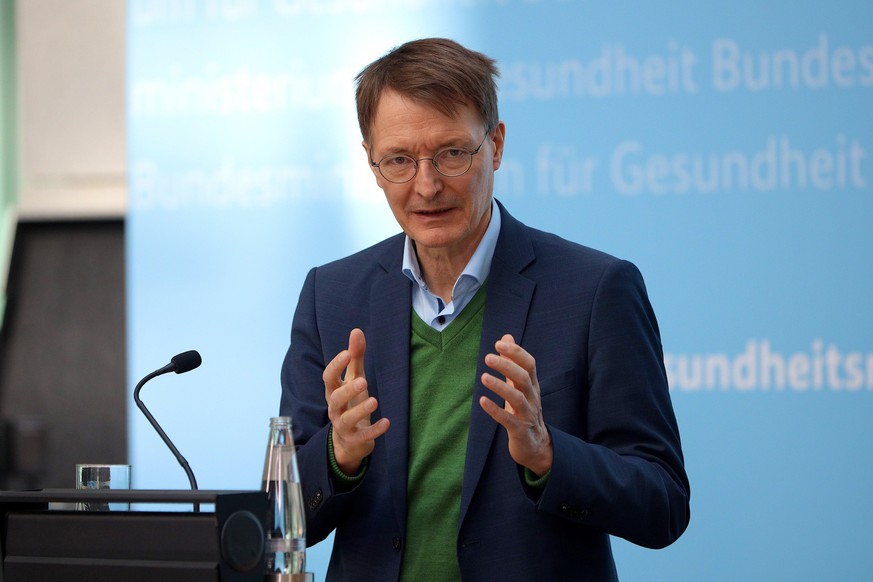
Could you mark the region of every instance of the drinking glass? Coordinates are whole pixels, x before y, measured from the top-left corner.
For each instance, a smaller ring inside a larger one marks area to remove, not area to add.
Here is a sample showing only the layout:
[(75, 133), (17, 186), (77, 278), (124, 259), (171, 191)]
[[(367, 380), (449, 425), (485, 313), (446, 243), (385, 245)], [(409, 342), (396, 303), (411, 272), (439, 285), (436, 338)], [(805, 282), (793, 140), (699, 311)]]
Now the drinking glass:
[[(76, 464), (76, 489), (130, 489), (131, 464)], [(91, 511), (126, 511), (130, 509), (130, 502), (121, 503), (101, 501), (91, 501), (78, 504), (77, 509)]]

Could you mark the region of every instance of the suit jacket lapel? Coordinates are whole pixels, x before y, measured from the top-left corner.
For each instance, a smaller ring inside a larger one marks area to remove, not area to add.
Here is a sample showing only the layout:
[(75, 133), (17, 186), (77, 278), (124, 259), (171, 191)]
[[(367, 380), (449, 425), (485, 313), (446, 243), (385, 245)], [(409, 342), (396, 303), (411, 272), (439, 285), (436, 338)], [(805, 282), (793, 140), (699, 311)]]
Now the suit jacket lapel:
[(384, 458), (380, 459), (386, 466), (399, 527), (403, 527), (406, 521), (408, 455), (409, 373), (409, 345), (411, 302), (411, 282), (401, 273), (403, 236), (399, 236), (397, 244), (388, 244), (380, 262), (385, 272), (378, 274), (371, 291), (370, 327), (367, 331), (367, 350), (374, 369), (367, 374), (371, 374), (378, 393), (370, 393), (378, 399), (380, 415), (390, 420), (391, 425), (387, 433), (381, 437), (384, 441)]
[[(478, 400), (485, 395), (502, 407), (504, 401), (481, 384), (481, 375), (489, 370), (484, 363), (485, 354), (494, 353), (494, 344), (505, 334), (511, 334), (518, 343), (522, 341), (528, 313), (535, 286), (534, 281), (519, 273), (535, 259), (532, 244), (523, 225), (515, 219), (499, 204), (501, 215), (501, 230), (490, 270), (475, 386), (473, 398), (462, 491), (459, 523), (463, 522), (486, 462), (495, 435), (499, 425), (482, 410)], [(508, 454), (508, 451), (497, 451), (496, 454)]]

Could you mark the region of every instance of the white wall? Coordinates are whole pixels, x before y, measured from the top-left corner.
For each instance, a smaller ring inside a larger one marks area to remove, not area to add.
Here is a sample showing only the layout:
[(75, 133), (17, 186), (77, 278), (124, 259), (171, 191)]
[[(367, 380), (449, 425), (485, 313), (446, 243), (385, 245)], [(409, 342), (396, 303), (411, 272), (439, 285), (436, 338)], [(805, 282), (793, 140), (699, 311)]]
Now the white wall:
[(19, 77), (18, 81), (20, 174), (19, 215), (22, 219), (95, 218), (124, 216), (126, 208), (126, 134), (125, 127), (126, 3), (122, 0), (23, 0), (16, 3), (16, 25)]

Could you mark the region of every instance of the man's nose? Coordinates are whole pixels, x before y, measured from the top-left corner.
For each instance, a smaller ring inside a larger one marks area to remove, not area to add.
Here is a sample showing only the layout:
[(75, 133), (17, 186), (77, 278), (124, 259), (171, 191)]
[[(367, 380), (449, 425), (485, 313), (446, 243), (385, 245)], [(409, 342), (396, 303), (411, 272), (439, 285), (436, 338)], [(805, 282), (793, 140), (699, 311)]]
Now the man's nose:
[(425, 198), (431, 198), (440, 192), (442, 188), (442, 180), (443, 176), (434, 167), (433, 160), (429, 158), (418, 160), (418, 166), (417, 173), (414, 179), (416, 193)]

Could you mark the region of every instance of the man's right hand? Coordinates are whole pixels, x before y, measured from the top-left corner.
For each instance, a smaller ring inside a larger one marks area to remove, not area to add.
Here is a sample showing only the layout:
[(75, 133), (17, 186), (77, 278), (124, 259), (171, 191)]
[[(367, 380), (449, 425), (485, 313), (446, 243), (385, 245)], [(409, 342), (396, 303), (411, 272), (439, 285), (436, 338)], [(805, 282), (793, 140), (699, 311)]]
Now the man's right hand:
[(328, 415), (332, 425), (332, 435), (334, 455), (340, 469), (347, 475), (353, 475), (357, 473), (364, 459), (371, 454), (375, 446), (375, 440), (388, 430), (390, 423), (386, 417), (372, 425), (369, 417), (377, 409), (378, 403), (375, 398), (369, 396), (364, 371), (364, 355), (366, 347), (366, 340), (362, 330), (355, 328), (350, 332), (348, 349), (341, 352), (329, 363), (324, 372), (325, 396), (328, 407)]

